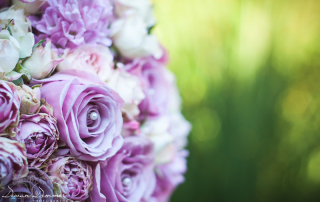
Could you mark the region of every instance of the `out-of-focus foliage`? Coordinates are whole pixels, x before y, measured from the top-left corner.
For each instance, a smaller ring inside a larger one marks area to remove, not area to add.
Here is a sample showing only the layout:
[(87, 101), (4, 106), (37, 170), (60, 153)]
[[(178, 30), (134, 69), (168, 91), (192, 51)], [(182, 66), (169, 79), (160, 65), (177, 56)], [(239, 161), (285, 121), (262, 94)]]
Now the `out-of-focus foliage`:
[(170, 68), (177, 75), (178, 83), (184, 102), (183, 111), (187, 119), (192, 122), (193, 127), (188, 148), (191, 152), (188, 161), (188, 171), (186, 175), (186, 183), (179, 187), (172, 198), (172, 202), (233, 201), (320, 201), (320, 1), (316, 0), (155, 0), (156, 15), (159, 22), (155, 31), (164, 45), (169, 49), (171, 58)]

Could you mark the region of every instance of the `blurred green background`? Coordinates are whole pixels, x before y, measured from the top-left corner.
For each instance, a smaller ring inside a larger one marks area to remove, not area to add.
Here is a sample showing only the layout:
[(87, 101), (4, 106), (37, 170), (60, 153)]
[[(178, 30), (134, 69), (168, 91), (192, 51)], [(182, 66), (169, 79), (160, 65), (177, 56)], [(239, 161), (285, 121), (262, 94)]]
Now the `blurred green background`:
[(178, 83), (183, 99), (183, 114), (194, 125), (190, 135), (188, 148), (190, 152), (186, 182), (177, 189), (171, 201), (175, 202), (230, 201), (320, 201), (320, 25), (320, 0), (154, 0), (158, 23), (155, 33), (168, 49), (171, 57), (170, 69), (177, 75)]

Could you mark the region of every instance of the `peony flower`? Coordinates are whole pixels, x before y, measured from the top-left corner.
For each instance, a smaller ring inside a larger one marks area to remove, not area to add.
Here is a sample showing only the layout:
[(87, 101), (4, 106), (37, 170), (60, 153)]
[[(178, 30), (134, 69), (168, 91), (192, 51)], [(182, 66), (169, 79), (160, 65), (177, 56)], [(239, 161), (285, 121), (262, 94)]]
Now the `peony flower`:
[[(0, 11), (0, 24), (3, 28), (8, 26), (9, 22), (13, 19), (13, 20), (10, 24), (12, 35), (18, 42), (19, 46), (15, 44), (19, 50), (19, 58), (25, 58), (31, 56), (33, 47), (35, 42), (33, 33), (30, 32), (31, 28), (31, 24), (27, 19), (24, 14), (24, 10), (22, 9), (18, 9), (16, 10), (12, 7), (8, 9), (4, 9)], [(19, 61), (13, 60), (17, 63)], [(9, 40), (12, 41), (12, 39)]]
[(120, 151), (107, 161), (107, 166), (102, 163), (97, 164), (94, 169), (94, 185), (93, 189), (90, 193), (90, 201), (94, 202), (97, 201), (141, 201), (148, 202), (155, 187), (155, 175), (153, 171), (153, 150), (152, 143), (147, 138), (140, 136), (131, 136), (126, 138), (123, 146)]
[(15, 7), (24, 9), (27, 16), (28, 15), (33, 15), (37, 13), (42, 5), (47, 1), (45, 0), (12, 0), (12, 1), (15, 6)]
[(17, 140), (17, 141), (26, 145), (26, 150), (29, 166), (35, 167), (39, 167), (43, 162), (47, 160), (54, 151), (54, 150), (58, 148), (57, 142), (59, 139), (59, 132), (57, 126), (57, 122), (55, 118), (51, 115), (46, 113), (48, 111), (44, 111), (42, 107), (40, 113), (29, 115), (24, 114), (20, 116), (20, 121), (16, 129), (15, 128), (16, 134), (13, 139)]
[(0, 137), (0, 190), (12, 180), (15, 180), (24, 177), (28, 174), (28, 165), (26, 155), (25, 147), (16, 141), (3, 137)]
[(103, 81), (107, 81), (110, 77), (114, 70), (113, 56), (110, 50), (106, 47), (101, 45), (96, 45), (88, 44), (82, 46), (67, 54), (64, 59), (58, 66), (58, 71), (73, 69), (90, 72), (96, 74)]
[(133, 10), (137, 13), (140, 18), (142, 18), (148, 27), (153, 27), (151, 26), (155, 25), (155, 19), (153, 13), (153, 6), (150, 0), (115, 0), (115, 12), (118, 18), (123, 18), (127, 15), (125, 14), (129, 12), (132, 10)]
[(11, 72), (15, 67), (19, 60), (19, 55), (20, 45), (18, 41), (13, 37), (11, 36), (7, 30), (3, 30), (1, 31), (0, 32), (0, 72), (7, 73)]
[(29, 73), (30, 74), (32, 78), (38, 79), (42, 79), (49, 75), (50, 73), (54, 71), (55, 67), (64, 59), (59, 59), (55, 51), (51, 49), (51, 41), (50, 41), (46, 43), (45, 47), (39, 46), (41, 47), (36, 47), (33, 52), (32, 56), (24, 60), (22, 64), (24, 68), (28, 69)]
[(144, 93), (143, 92), (140, 80), (134, 75), (130, 74), (123, 69), (119, 68), (121, 67), (118, 63), (118, 68), (119, 69), (115, 70), (107, 84), (110, 88), (119, 93), (120, 97), (124, 100), (124, 105), (122, 111), (127, 114), (126, 115), (130, 117), (134, 117), (138, 115), (139, 111), (138, 106), (145, 97)]
[(43, 83), (41, 90), (41, 95), (54, 109), (54, 115), (57, 119), (60, 133), (60, 137), (68, 146), (72, 155), (82, 160), (91, 161), (105, 160), (115, 154), (122, 146), (123, 140), (120, 134), (123, 120), (121, 115), (122, 99), (114, 92), (102, 83), (92, 84), (101, 80), (96, 76), (85, 72), (75, 71), (58, 73), (46, 79), (38, 81), (34, 81), (31, 83)]
[(47, 5), (40, 20), (38, 22), (37, 17), (31, 17), (33, 27), (39, 31), (39, 38), (50, 38), (53, 44), (59, 51), (59, 53), (63, 53), (63, 49), (67, 48), (74, 49), (85, 44), (102, 44), (107, 46), (111, 45), (111, 40), (107, 38), (109, 32), (108, 25), (109, 27), (109, 22), (112, 16), (112, 7), (109, 0), (98, 0), (94, 1), (90, 0), (47, 0)]
[(26, 85), (22, 85), (22, 87), (17, 90), (19, 91), (17, 91), (21, 100), (20, 109), (20, 113), (23, 114), (28, 114), (28, 115), (36, 113), (40, 106), (40, 98), (41, 100), (40, 93), (40, 87), (38, 87), (30, 88), (30, 87)]
[(155, 36), (151, 35), (148, 35), (147, 29), (147, 25), (143, 21), (136, 13), (130, 11), (126, 16), (115, 21), (111, 24), (111, 31), (110, 36), (115, 46), (124, 57), (131, 59), (153, 55), (155, 58), (159, 58), (162, 56), (163, 52)]
[(53, 201), (53, 190), (54, 188), (51, 180), (46, 173), (37, 168), (33, 168), (31, 167), (27, 176), (23, 178), (17, 180), (13, 180), (13, 181), (5, 187), (7, 188), (0, 193), (0, 197), (4, 202), (8, 201), (33, 201), (35, 197), (35, 201)]
[(158, 166), (157, 169), (157, 181), (155, 190), (152, 196), (153, 196), (153, 201), (156, 202), (165, 202), (169, 201), (171, 195), (174, 190), (180, 183), (184, 182), (184, 177), (183, 175), (186, 171), (187, 167), (185, 158), (188, 156), (188, 151), (184, 150), (183, 150), (176, 155), (172, 162), (162, 165)]
[(48, 174), (54, 185), (55, 189), (54, 191), (56, 195), (63, 195), (67, 199), (74, 201), (83, 201), (89, 197), (89, 192), (92, 188), (92, 169), (87, 163), (80, 161), (73, 157), (66, 157), (60, 156), (62, 157), (58, 157), (48, 160), (43, 168), (44, 171)]
[(0, 80), (0, 132), (3, 132), (6, 128), (12, 124), (18, 122), (19, 118), (20, 99), (18, 95), (17, 88), (13, 83), (6, 82)]

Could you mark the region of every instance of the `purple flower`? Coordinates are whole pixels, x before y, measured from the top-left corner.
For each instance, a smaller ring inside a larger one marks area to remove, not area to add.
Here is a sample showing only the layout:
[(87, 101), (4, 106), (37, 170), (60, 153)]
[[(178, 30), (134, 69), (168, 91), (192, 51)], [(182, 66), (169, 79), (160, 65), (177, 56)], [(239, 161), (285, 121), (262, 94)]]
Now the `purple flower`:
[(131, 64), (127, 64), (125, 68), (127, 70), (131, 73), (139, 77), (143, 86), (143, 90), (145, 95), (145, 99), (139, 104), (139, 108), (140, 112), (139, 119), (141, 121), (147, 118), (155, 118), (165, 113), (167, 113), (168, 109), (168, 105), (170, 84), (166, 77), (166, 68), (161, 60), (157, 60), (152, 57), (144, 58), (138, 60), (134, 60)]
[(89, 197), (89, 192), (92, 187), (92, 170), (90, 166), (84, 162), (80, 161), (73, 157), (65, 157), (61, 156), (53, 159), (49, 159), (44, 166), (43, 170), (49, 175), (55, 187), (55, 194), (59, 194), (64, 195), (64, 197), (73, 201), (80, 201), (84, 200)]
[[(91, 161), (105, 160), (115, 154), (121, 147), (123, 143), (123, 139), (121, 135), (121, 129), (123, 121), (121, 112), (121, 108), (123, 103), (122, 99), (114, 92), (103, 84), (98, 77), (89, 73), (74, 70), (67, 72), (71, 74), (64, 72), (58, 73), (47, 79), (32, 82), (34, 83), (43, 83), (41, 90), (41, 95), (53, 108), (53, 112), (58, 121), (58, 126), (60, 134), (60, 138), (65, 142), (70, 149), (70, 153), (74, 156), (82, 160)], [(98, 84), (92, 84), (98, 82)]]
[(158, 166), (157, 169), (157, 181), (155, 190), (152, 196), (153, 196), (153, 201), (156, 202), (168, 202), (172, 193), (175, 189), (180, 183), (184, 182), (184, 177), (183, 175), (186, 171), (187, 167), (185, 158), (188, 156), (188, 151), (184, 150), (178, 152), (172, 162)]
[(0, 190), (12, 180), (15, 180), (24, 177), (28, 174), (28, 165), (26, 156), (26, 152), (24, 146), (19, 143), (18, 142), (4, 137), (0, 137)]
[(35, 198), (35, 201), (46, 201), (44, 200), (53, 201), (53, 190), (54, 188), (51, 180), (46, 173), (37, 168), (29, 168), (29, 172), (27, 176), (23, 178), (17, 180), (13, 180), (13, 181), (5, 187), (7, 188), (0, 193), (0, 197), (4, 202), (15, 201), (33, 201)]
[(48, 0), (41, 19), (37, 22), (36, 17), (31, 17), (32, 24), (39, 32), (39, 38), (50, 38), (53, 44), (56, 48), (60, 49), (60, 53), (63, 53), (63, 49), (68, 48), (73, 49), (81, 45), (89, 43), (98, 44), (96, 43), (102, 44), (107, 46), (111, 45), (111, 40), (107, 38), (109, 31), (108, 27), (112, 16), (112, 6), (109, 0), (94, 0), (96, 1), (88, 0)]
[(118, 202), (119, 201), (138, 201), (145, 202), (149, 201), (151, 195), (155, 187), (155, 175), (153, 169), (154, 166), (153, 161), (154, 156), (153, 153), (153, 145), (147, 138), (140, 136), (131, 136), (125, 138), (124, 144), (120, 151), (116, 154), (108, 161), (106, 166), (101, 163), (96, 165), (94, 169), (94, 186), (92, 191), (88, 200), (93, 202), (98, 201)]
[(3, 8), (10, 6), (8, 4), (9, 1), (7, 0), (0, 0), (0, 9)]
[(7, 82), (3, 81), (0, 80), (0, 132), (3, 132), (10, 124), (15, 123), (19, 120), (19, 116), (20, 100), (17, 90), (17, 86), (16, 86), (12, 83)]
[(54, 150), (58, 148), (57, 142), (59, 138), (59, 132), (57, 126), (57, 120), (52, 116), (46, 113), (41, 112), (36, 114), (30, 115), (21, 115), (19, 124), (15, 130), (16, 131), (16, 135), (14, 139), (26, 145), (27, 155), (29, 166), (34, 167), (39, 167), (44, 161), (48, 159), (50, 155), (54, 152)]

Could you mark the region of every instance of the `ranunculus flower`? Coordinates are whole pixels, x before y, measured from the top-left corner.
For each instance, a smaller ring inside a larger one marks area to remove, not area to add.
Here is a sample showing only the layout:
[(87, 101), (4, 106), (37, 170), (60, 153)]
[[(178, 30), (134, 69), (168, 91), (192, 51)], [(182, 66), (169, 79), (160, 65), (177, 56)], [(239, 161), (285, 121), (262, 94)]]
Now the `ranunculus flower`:
[(12, 35), (19, 43), (19, 58), (24, 58), (29, 57), (32, 53), (32, 48), (35, 42), (34, 35), (30, 32), (31, 28), (31, 24), (24, 14), (24, 10), (22, 9), (14, 9), (14, 7), (10, 7), (12, 8), (1, 10), (0, 13), (0, 24), (3, 28), (4, 27), (8, 26), (9, 21), (13, 19), (13, 20), (10, 25), (11, 31), (12, 31)]
[(16, 135), (12, 138), (26, 145), (26, 150), (29, 166), (35, 167), (39, 167), (45, 161), (46, 161), (58, 146), (57, 142), (59, 139), (59, 132), (57, 126), (57, 121), (52, 115), (47, 113), (48, 111), (42, 110), (45, 108), (42, 108), (39, 113), (31, 115), (24, 114), (20, 116), (20, 120), (18, 125), (15, 129)]
[(159, 58), (162, 56), (163, 52), (155, 36), (151, 35), (148, 35), (147, 29), (147, 25), (143, 21), (137, 14), (133, 12), (129, 12), (126, 16), (115, 21), (111, 25), (111, 31), (110, 36), (115, 46), (124, 57), (131, 59), (153, 55), (155, 58)]
[(157, 181), (155, 190), (153, 194), (153, 202), (168, 202), (172, 193), (175, 189), (180, 183), (184, 182), (184, 177), (183, 175), (186, 171), (187, 167), (185, 158), (188, 156), (188, 151), (184, 150), (176, 154), (176, 155), (172, 162), (158, 166), (157, 165), (156, 171), (157, 169), (156, 175), (157, 173)]
[[(68, 72), (60, 72), (46, 79), (33, 82), (34, 83), (43, 83), (41, 90), (41, 95), (54, 109), (54, 115), (57, 119), (60, 133), (60, 137), (69, 147), (72, 155), (82, 160), (91, 161), (105, 160), (113, 155), (121, 148), (123, 141), (121, 134), (122, 120), (121, 110), (123, 101), (117, 94), (102, 83), (99, 78), (90, 73), (73, 70)], [(92, 84), (98, 82), (98, 84)]]
[(123, 69), (121, 68), (120, 63), (117, 70), (115, 70), (107, 84), (110, 88), (117, 92), (124, 101), (124, 105), (122, 111), (128, 115), (126, 116), (134, 117), (138, 115), (139, 113), (138, 105), (139, 105), (141, 101), (145, 98), (145, 96), (143, 92), (140, 80), (134, 75), (130, 74)]
[(0, 193), (0, 198), (4, 201), (2, 202), (21, 201), (51, 201), (54, 199), (53, 195), (53, 190), (54, 188), (51, 180), (46, 173), (37, 168), (33, 168), (31, 167), (27, 176), (23, 178), (17, 180), (13, 180), (13, 181), (5, 187), (7, 188)]
[(31, 57), (27, 58), (22, 64), (24, 68), (28, 69), (29, 73), (30, 74), (32, 78), (38, 79), (42, 79), (52, 72), (55, 68), (63, 59), (58, 57), (56, 53), (52, 48), (51, 50), (51, 41), (50, 41), (46, 43), (45, 47), (40, 46), (35, 48)]
[(24, 146), (18, 142), (4, 137), (0, 137), (0, 190), (12, 180), (15, 180), (24, 177), (28, 174), (28, 165), (26, 155), (26, 151)]
[(67, 54), (62, 62), (58, 66), (58, 71), (73, 69), (90, 72), (96, 74), (103, 81), (108, 81), (114, 70), (113, 56), (110, 50), (106, 46), (100, 45), (96, 45), (88, 44), (82, 46)]
[(39, 22), (36, 16), (31, 18), (32, 24), (35, 29), (39, 31), (39, 38), (50, 38), (53, 44), (59, 51), (59, 53), (63, 53), (64, 49), (68, 48), (72, 50), (84, 44), (102, 44), (107, 46), (111, 45), (111, 40), (106, 37), (109, 35), (109, 30), (108, 26), (113, 15), (111, 1), (97, 0), (93, 1), (89, 0), (47, 0), (47, 6), (45, 6), (43, 13)]
[(41, 100), (40, 91), (40, 87), (38, 87), (30, 88), (29, 86), (25, 85), (22, 86), (22, 87), (18, 89), (18, 93), (21, 101), (20, 109), (20, 113), (23, 114), (28, 114), (28, 115), (36, 113), (40, 106), (40, 98)]
[(133, 9), (138, 14), (140, 18), (142, 18), (148, 27), (150, 27), (154, 25), (155, 23), (155, 19), (153, 13), (153, 6), (150, 0), (115, 0), (115, 12), (117, 16), (117, 17), (121, 18), (125, 17), (127, 12), (131, 11)]
[(103, 163), (97, 164), (94, 169), (94, 185), (93, 189), (90, 193), (90, 201), (94, 202), (99, 201), (117, 202), (120, 201), (141, 201), (145, 202), (149, 201), (151, 195), (155, 187), (155, 175), (153, 169), (154, 166), (153, 161), (153, 147), (151, 142), (146, 137), (138, 136), (131, 136), (125, 138), (124, 144), (120, 151), (107, 161), (107, 166)]
[(0, 132), (2, 132), (11, 124), (15, 123), (19, 120), (19, 116), (20, 100), (17, 90), (17, 85), (16, 87), (13, 83), (2, 81), (0, 79)]
[(47, 1), (45, 0), (12, 0), (12, 1), (15, 6), (15, 7), (24, 9), (27, 16), (28, 15), (32, 15), (37, 13), (42, 5)]
[(92, 188), (92, 168), (88, 164), (77, 159), (73, 157), (65, 157), (61, 156), (48, 160), (42, 169), (49, 175), (53, 183), (55, 188), (54, 193), (57, 195), (64, 195), (65, 198), (74, 201), (83, 201), (89, 197), (89, 192)]

